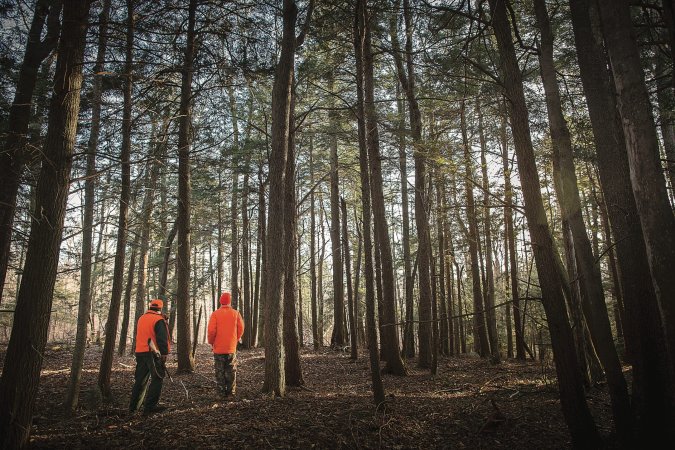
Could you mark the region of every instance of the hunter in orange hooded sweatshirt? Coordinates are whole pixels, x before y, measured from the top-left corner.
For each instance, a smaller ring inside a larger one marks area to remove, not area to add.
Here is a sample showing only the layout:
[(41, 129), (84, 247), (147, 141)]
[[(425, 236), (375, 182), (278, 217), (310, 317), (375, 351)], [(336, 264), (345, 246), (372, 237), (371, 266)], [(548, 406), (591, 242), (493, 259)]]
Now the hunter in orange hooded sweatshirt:
[(220, 298), (221, 307), (212, 313), (208, 325), (208, 341), (212, 346), (214, 357), (216, 377), (218, 388), (222, 397), (227, 397), (235, 392), (236, 384), (236, 349), (238, 341), (242, 337), (244, 330), (244, 325), (243, 320), (239, 312), (231, 307), (231, 294), (225, 291)]

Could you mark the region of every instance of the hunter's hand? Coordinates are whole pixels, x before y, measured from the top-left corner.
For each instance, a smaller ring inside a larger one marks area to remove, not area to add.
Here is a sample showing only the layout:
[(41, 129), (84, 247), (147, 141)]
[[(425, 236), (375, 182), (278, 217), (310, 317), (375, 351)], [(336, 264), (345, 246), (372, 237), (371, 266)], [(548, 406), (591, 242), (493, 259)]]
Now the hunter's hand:
[(166, 363), (168, 355), (161, 355), (161, 359), (163, 363)]

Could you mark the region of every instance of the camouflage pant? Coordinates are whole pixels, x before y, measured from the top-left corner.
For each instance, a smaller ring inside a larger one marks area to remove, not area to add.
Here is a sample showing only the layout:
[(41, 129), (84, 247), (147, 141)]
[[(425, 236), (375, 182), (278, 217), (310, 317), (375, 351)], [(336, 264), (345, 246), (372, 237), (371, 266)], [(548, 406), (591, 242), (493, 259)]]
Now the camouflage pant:
[(235, 393), (236, 387), (236, 369), (237, 363), (236, 354), (214, 354), (215, 372), (218, 390), (221, 396), (225, 397)]

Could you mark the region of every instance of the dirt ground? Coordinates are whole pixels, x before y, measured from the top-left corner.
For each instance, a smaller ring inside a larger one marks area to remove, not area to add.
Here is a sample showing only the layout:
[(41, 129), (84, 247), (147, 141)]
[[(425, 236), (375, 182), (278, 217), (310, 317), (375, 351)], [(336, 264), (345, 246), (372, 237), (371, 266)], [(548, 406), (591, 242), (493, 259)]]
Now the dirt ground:
[[(189, 375), (173, 375), (173, 381), (165, 380), (161, 403), (170, 407), (167, 411), (147, 417), (127, 414), (129, 394), (133, 383), (134, 356), (115, 357), (112, 378), (113, 402), (102, 403), (95, 386), (101, 351), (97, 346), (87, 349), (80, 405), (76, 415), (66, 418), (60, 407), (68, 382), (71, 353), (66, 347), (50, 345), (46, 352), (34, 418), (31, 446), (37, 448), (391, 448), (543, 449), (571, 447), (569, 434), (562, 418), (553, 369), (549, 363), (507, 361), (495, 366), (475, 356), (444, 358), (439, 363), (439, 374), (433, 379), (427, 371), (417, 369), (414, 361), (408, 361), (409, 377), (383, 376), (388, 402), (377, 410), (373, 405), (366, 354), (362, 353), (357, 361), (350, 360), (348, 354), (324, 349), (317, 352), (303, 349), (302, 358), (305, 383), (304, 388), (290, 388), (285, 398), (272, 398), (261, 393), (264, 371), (264, 349), (240, 351), (236, 397), (231, 402), (222, 402), (216, 397), (212, 358), (208, 346), (199, 346), (196, 359), (196, 371)], [(608, 396), (604, 385), (588, 392), (588, 402), (609, 449), (617, 446), (612, 433)], [(176, 368), (175, 359), (170, 359), (168, 366), (172, 374)]]

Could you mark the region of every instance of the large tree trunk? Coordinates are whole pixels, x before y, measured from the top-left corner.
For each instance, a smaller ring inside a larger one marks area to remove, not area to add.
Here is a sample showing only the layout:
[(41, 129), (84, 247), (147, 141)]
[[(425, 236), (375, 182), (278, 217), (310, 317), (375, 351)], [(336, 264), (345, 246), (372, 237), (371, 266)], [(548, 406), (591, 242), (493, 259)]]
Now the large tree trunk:
[(587, 0), (571, 0), (570, 5), (577, 52), (584, 91), (587, 100), (594, 137), (598, 162), (598, 168), (614, 239), (627, 319), (623, 325), (626, 344), (632, 357), (633, 373), (633, 402), (638, 422), (639, 439), (649, 439), (671, 426), (667, 416), (672, 404), (672, 377), (668, 368), (670, 363), (658, 303), (652, 282), (643, 232), (634, 195), (631, 189), (627, 144), (618, 114), (608, 114), (607, 111), (616, 111), (615, 94), (606, 65), (606, 56), (598, 35), (597, 10), (594, 3)]
[(127, 0), (127, 16), (126, 49), (124, 72), (125, 81), (123, 93), (124, 100), (122, 124), (122, 141), (120, 154), (121, 168), (121, 187), (117, 238), (112, 290), (108, 316), (105, 329), (105, 339), (98, 377), (98, 386), (104, 398), (109, 399), (112, 395), (110, 384), (114, 350), (116, 341), (120, 307), (124, 280), (125, 259), (128, 231), (128, 214), (131, 195), (130, 188), (130, 164), (132, 121), (132, 86), (134, 23), (134, 7), (133, 0)]
[[(337, 124), (338, 119), (336, 111), (332, 110), (329, 113), (330, 129), (333, 130), (329, 136), (330, 158), (330, 231), (332, 258), (333, 302), (334, 310), (334, 324), (331, 339), (331, 347), (340, 348), (346, 344), (346, 338), (343, 333), (344, 323), (344, 278), (340, 231), (339, 177), (338, 172), (338, 147), (337, 132), (339, 128)], [(329, 90), (333, 91), (334, 83), (332, 73), (329, 80)]]
[[(31, 113), (32, 99), (38, 77), (38, 73), (41, 63), (53, 50), (59, 37), (60, 25), (59, 19), (62, 7), (62, 0), (38, 0), (36, 5), (28, 36), (24, 56), (7, 122), (6, 135), (0, 155), (0, 165), (3, 169), (3, 175), (0, 179), (0, 304), (2, 299), (10, 253), (11, 237), (17, 196), (24, 168), (31, 158), (30, 152), (27, 148), (27, 136)], [(41, 40), (45, 23), (47, 27), (45, 37)]]
[(364, 110), (366, 125), (366, 139), (368, 150), (372, 207), (374, 219), (374, 234), (382, 265), (382, 306), (383, 320), (380, 324), (383, 353), (387, 363), (385, 371), (397, 375), (406, 375), (406, 369), (400, 354), (398, 338), (396, 330), (395, 297), (395, 288), (391, 245), (386, 217), (386, 209), (384, 200), (379, 137), (374, 95), (374, 69), (371, 45), (371, 21), (374, 21), (374, 14), (363, 5), (365, 20), (362, 50)]
[(530, 135), (528, 113), (525, 99), (521, 74), (517, 61), (512, 39), (511, 28), (507, 17), (506, 6), (507, 0), (489, 0), (492, 24), (497, 42), (500, 56), (500, 70), (508, 100), (520, 178), (524, 196), (525, 210), (539, 281), (542, 291), (542, 301), (546, 314), (555, 361), (563, 413), (571, 434), (574, 445), (598, 446), (599, 437), (584, 395), (583, 382), (579, 369), (571, 331), (568, 321), (561, 277), (557, 269), (558, 258), (547, 220), (541, 195), (539, 178)]
[(623, 442), (631, 443), (633, 424), (627, 387), (613, 339), (603, 291), (600, 269), (596, 262), (582, 215), (581, 203), (573, 159), (571, 138), (563, 113), (553, 57), (553, 36), (544, 0), (535, 0), (534, 4), (537, 21), (541, 36), (539, 60), (546, 101), (553, 148), (553, 170), (558, 173), (558, 195), (563, 221), (568, 221), (580, 282), (582, 307), (596, 351), (607, 376), (615, 427)]
[(182, 73), (179, 115), (178, 154), (178, 176), (179, 180), (178, 191), (176, 271), (177, 285), (176, 299), (177, 349), (178, 373), (190, 373), (194, 371), (194, 360), (191, 349), (190, 314), (190, 268), (191, 246), (191, 227), (190, 223), (191, 205), (190, 134), (192, 104), (192, 82), (194, 69), (195, 51), (195, 29), (197, 0), (190, 0), (188, 11), (188, 20), (187, 37)]
[[(80, 283), (77, 327), (69, 383), (63, 409), (68, 412), (74, 411), (78, 404), (81, 376), (87, 338), (87, 323), (91, 309), (92, 295), (92, 250), (93, 224), (95, 201), (96, 169), (96, 156), (100, 131), (100, 122), (102, 102), (101, 89), (102, 80), (101, 75), (95, 75), (92, 91), (92, 115), (90, 133), (87, 148), (87, 164), (85, 185), (82, 239), (82, 252), (80, 274)], [(98, 42), (96, 61), (93, 69), (94, 75), (103, 72), (107, 44), (108, 24), (111, 0), (105, 0), (99, 17)], [(0, 293), (4, 283), (0, 274)]]
[(272, 150), (269, 161), (270, 172), (269, 215), (266, 249), (269, 255), (280, 255), (280, 258), (271, 258), (267, 259), (265, 314), (265, 375), (263, 391), (279, 396), (284, 396), (286, 388), (283, 331), (283, 322), (284, 276), (286, 268), (284, 258), (284, 235), (285, 213), (294, 214), (295, 210), (286, 211), (284, 201), (285, 177), (288, 151), (295, 49), (295, 27), (297, 16), (297, 7), (294, 0), (283, 0), (283, 33), (279, 58), (277, 63), (272, 98)]
[(356, 12), (354, 36), (356, 67), (357, 111), (359, 146), (359, 159), (363, 220), (363, 236), (365, 259), (365, 280), (366, 326), (372, 387), (375, 405), (379, 407), (385, 400), (385, 394), (380, 372), (379, 351), (375, 318), (375, 295), (373, 257), (373, 243), (371, 235), (371, 202), (370, 173), (368, 165), (367, 131), (366, 127), (364, 93), (364, 55), (367, 45), (370, 52), (370, 42), (368, 38), (369, 18), (367, 14), (367, 7), (366, 0), (356, 0), (355, 12)]
[(495, 293), (492, 250), (492, 243), (491, 220), (490, 211), (491, 207), (490, 200), (490, 192), (487, 168), (486, 151), (486, 143), (484, 134), (483, 117), (480, 105), (480, 100), (477, 100), (476, 105), (478, 117), (479, 137), (481, 152), (481, 165), (483, 194), (485, 247), (485, 299), (486, 319), (488, 336), (491, 354), (491, 362), (494, 364), (499, 363), (501, 358), (499, 347), (498, 336), (496, 322)]
[(86, 0), (66, 2), (63, 14), (63, 31), (59, 44), (53, 92), (50, 104), (48, 128), (43, 154), (45, 162), (42, 166), (36, 190), (36, 210), (42, 213), (33, 216), (24, 269), (14, 314), (14, 324), (5, 357), (12, 364), (4, 364), (0, 387), (0, 445), (4, 448), (16, 448), (28, 446), (33, 412), (45, 349), (62, 235), (80, 102), (80, 91), (82, 80), (82, 65), (90, 2)]
[(135, 238), (130, 245), (131, 249), (127, 274), (127, 279), (124, 292), (123, 311), (123, 316), (120, 331), (120, 337), (118, 345), (118, 355), (123, 356), (126, 350), (130, 319), (131, 299), (132, 294), (138, 248), (138, 238)]
[(639, 48), (632, 28), (629, 3), (625, 0), (614, 1), (600, 0), (599, 5), (603, 32), (612, 70), (618, 105), (625, 136), (632, 185), (644, 237), (652, 280), (661, 309), (671, 359), (675, 352), (675, 281), (671, 270), (675, 265), (675, 216), (669, 202), (661, 166), (658, 139), (649, 97), (641, 65)]
[(476, 346), (481, 357), (486, 358), (490, 355), (490, 345), (487, 334), (484, 310), (484, 302), (479, 269), (478, 242), (478, 227), (473, 188), (474, 171), (470, 153), (470, 145), (467, 134), (465, 107), (465, 101), (462, 100), (460, 108), (461, 130), (463, 145), (463, 152), (465, 171), (464, 180), (466, 196), (466, 213), (468, 224), (467, 236), (468, 240), (472, 285), (473, 307), (473, 328), (474, 348)]

